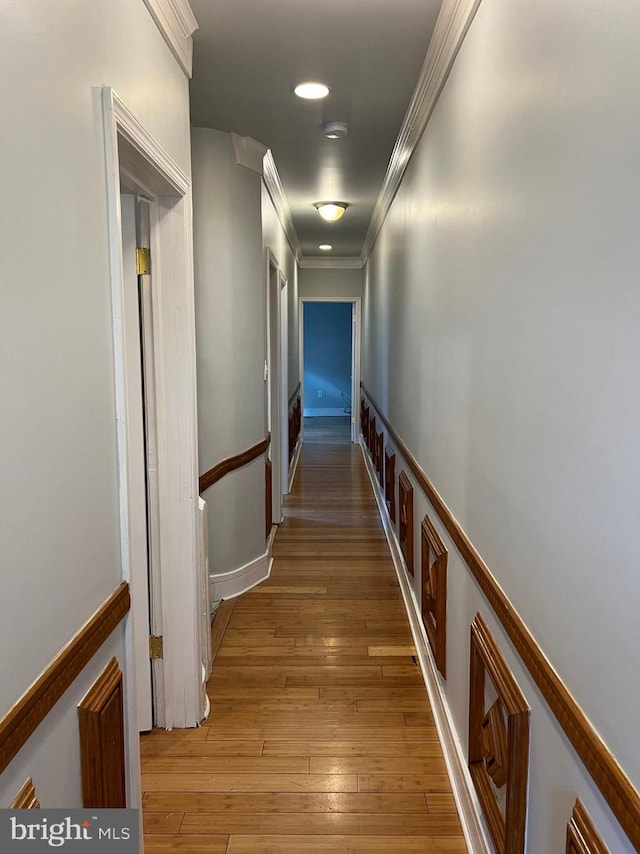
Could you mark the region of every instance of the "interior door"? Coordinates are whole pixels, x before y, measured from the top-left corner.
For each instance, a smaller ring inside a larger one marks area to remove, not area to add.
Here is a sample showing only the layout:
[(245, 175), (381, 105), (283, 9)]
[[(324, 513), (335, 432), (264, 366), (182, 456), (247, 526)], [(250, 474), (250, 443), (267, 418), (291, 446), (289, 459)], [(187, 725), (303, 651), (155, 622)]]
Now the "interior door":
[[(136, 708), (139, 730), (144, 731), (152, 728), (152, 684), (149, 651), (150, 622), (149, 617), (148, 538), (146, 505), (147, 501), (146, 471), (143, 466), (136, 466), (133, 461), (144, 459), (145, 440), (143, 376), (141, 370), (128, 375), (126, 390), (131, 456), (127, 463), (128, 499), (128, 529), (123, 534), (129, 538), (131, 563), (128, 568), (132, 605), (132, 628), (135, 657)], [(141, 349), (139, 295), (136, 255), (137, 242), (136, 229), (136, 198), (133, 192), (122, 192), (121, 197), (121, 216), (124, 284), (123, 327), (125, 358), (129, 357), (141, 364)]]
[[(139, 331), (145, 453), (146, 513), (148, 592), (148, 610), (151, 637), (162, 637), (161, 606), (155, 593), (160, 591), (160, 496), (157, 406), (156, 373), (157, 362), (154, 344), (154, 305), (152, 260), (148, 265), (139, 267), (137, 281), (139, 313)], [(136, 203), (136, 231), (138, 248), (151, 253), (151, 229), (152, 201), (138, 195)], [(152, 699), (156, 697), (163, 676), (161, 655), (151, 659)]]

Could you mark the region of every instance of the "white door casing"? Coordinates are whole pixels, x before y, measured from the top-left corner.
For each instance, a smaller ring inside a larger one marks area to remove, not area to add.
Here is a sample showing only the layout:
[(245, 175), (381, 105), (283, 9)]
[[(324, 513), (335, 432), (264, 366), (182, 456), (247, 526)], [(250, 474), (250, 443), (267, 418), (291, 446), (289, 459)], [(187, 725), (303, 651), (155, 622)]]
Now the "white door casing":
[[(133, 500), (130, 477), (144, 469), (145, 462), (134, 436), (131, 397), (134, 393), (135, 376), (140, 377), (140, 357), (127, 348), (129, 321), (122, 248), (120, 180), (150, 198), (152, 270), (153, 375), (155, 380), (158, 471), (159, 556), (161, 577), (153, 595), (162, 626), (164, 657), (155, 675), (156, 723), (166, 728), (196, 726), (203, 718), (206, 700), (201, 684), (200, 597), (197, 569), (198, 543), (198, 481), (191, 181), (159, 146), (109, 87), (103, 88), (103, 96), (112, 305), (120, 505), (122, 574), (131, 585), (132, 600), (143, 598), (138, 583), (142, 573), (135, 539), (146, 525), (145, 508)], [(142, 605), (135, 601), (127, 625), (127, 717), (131, 778), (136, 780), (137, 726), (135, 665), (143, 644), (149, 643), (142, 626), (136, 626), (136, 614)], [(131, 793), (130, 802), (137, 802), (137, 793)]]
[(278, 524), (282, 519), (282, 498), (288, 478), (283, 478), (284, 465), (288, 463), (288, 431), (285, 436), (285, 425), (288, 421), (286, 390), (286, 383), (283, 391), (282, 360), (281, 302), (281, 284), (283, 280), (277, 260), (269, 248), (266, 253), (266, 345), (267, 383), (266, 394), (267, 428), (271, 434), (270, 457), (272, 464), (272, 520)]

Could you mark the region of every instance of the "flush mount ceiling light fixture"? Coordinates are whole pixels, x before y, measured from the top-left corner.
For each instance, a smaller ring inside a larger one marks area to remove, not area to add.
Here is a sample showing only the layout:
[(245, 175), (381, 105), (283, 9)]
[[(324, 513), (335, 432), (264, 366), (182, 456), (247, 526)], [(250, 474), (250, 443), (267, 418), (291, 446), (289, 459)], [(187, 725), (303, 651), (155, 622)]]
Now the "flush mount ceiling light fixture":
[(322, 251), (331, 251), (333, 247), (329, 244), (320, 244), (318, 248)]
[(325, 221), (332, 223), (340, 219), (344, 214), (349, 204), (342, 202), (326, 202), (318, 202), (314, 204), (320, 215)]
[(300, 98), (311, 100), (316, 100), (324, 98), (329, 94), (329, 88), (324, 84), (317, 82), (303, 82), (295, 87), (293, 91)]
[(329, 139), (340, 139), (345, 137), (348, 135), (349, 129), (348, 123), (343, 121), (332, 121), (323, 123), (322, 128), (324, 135)]

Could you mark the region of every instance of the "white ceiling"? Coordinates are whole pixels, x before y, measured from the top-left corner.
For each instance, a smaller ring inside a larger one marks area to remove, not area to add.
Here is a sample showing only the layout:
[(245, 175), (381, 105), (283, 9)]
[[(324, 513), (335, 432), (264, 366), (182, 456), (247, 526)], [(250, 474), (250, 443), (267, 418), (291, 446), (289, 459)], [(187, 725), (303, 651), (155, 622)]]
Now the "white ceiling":
[[(359, 256), (394, 144), (422, 66), (442, 0), (190, 0), (200, 28), (194, 34), (194, 60), (191, 96), (192, 124), (253, 137), (271, 148), (289, 203), (304, 256), (319, 256), (318, 244), (331, 242), (334, 256)], [(292, 87), (305, 80), (319, 80), (330, 86), (331, 94), (324, 101), (306, 102), (292, 95)], [(319, 200), (343, 200), (351, 205), (340, 222), (326, 225), (312, 206)], [(326, 140), (320, 126), (326, 120), (348, 120), (350, 135), (344, 140)]]

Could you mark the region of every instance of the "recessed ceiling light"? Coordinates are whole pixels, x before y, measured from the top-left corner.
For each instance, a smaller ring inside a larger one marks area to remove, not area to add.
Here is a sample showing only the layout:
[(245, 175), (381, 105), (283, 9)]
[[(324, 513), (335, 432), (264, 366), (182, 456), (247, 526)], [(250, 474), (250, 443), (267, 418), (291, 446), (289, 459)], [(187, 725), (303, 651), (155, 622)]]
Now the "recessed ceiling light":
[(328, 244), (321, 244), (320, 246), (319, 244), (319, 249), (323, 251), (329, 251), (333, 249), (332, 245)]
[(330, 121), (332, 122), (327, 122), (322, 125), (324, 136), (330, 139), (338, 139), (346, 137), (348, 134), (349, 127), (347, 122), (341, 121)]
[(341, 202), (316, 202), (314, 205), (323, 219), (328, 222), (335, 222), (343, 216), (348, 206), (347, 203)]
[(305, 82), (295, 86), (294, 93), (300, 98), (313, 100), (325, 98), (329, 93), (329, 88), (324, 84), (316, 82)]

